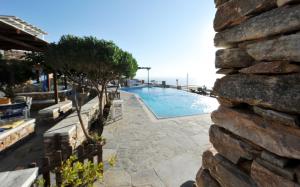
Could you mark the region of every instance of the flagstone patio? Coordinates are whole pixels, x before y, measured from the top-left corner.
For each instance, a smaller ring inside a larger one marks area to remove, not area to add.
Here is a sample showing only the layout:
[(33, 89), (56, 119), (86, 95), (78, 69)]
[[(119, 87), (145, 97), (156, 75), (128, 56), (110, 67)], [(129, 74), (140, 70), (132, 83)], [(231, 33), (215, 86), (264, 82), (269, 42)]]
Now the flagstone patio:
[(187, 117), (158, 120), (155, 117), (135, 95), (127, 93), (121, 93), (121, 96), (124, 101), (123, 119), (107, 126), (104, 131), (104, 137), (108, 140), (104, 148), (104, 160), (114, 155), (117, 155), (117, 162), (115, 167), (106, 170), (104, 177), (104, 184), (96, 183), (95, 186), (116, 187), (128, 187), (132, 186), (139, 187), (170, 187), (191, 186), (191, 181), (194, 181), (197, 170), (200, 169), (202, 152), (210, 146), (208, 135), (208, 130), (211, 123), (210, 114)]

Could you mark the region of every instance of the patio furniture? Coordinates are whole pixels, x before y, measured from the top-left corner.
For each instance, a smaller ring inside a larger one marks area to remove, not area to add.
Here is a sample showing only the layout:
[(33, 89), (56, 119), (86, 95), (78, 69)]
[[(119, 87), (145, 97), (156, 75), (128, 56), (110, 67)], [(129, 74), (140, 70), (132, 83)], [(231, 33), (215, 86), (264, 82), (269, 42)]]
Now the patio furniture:
[(0, 120), (9, 120), (15, 118), (24, 116), (24, 118), (29, 118), (30, 116), (30, 111), (31, 107), (32, 99), (31, 97), (27, 97), (23, 98), (17, 98), (16, 101), (18, 102), (10, 104), (6, 104), (0, 105)]
[(108, 96), (110, 100), (119, 99), (120, 99), (120, 92), (118, 91), (119, 92), (112, 91), (110, 92), (108, 92)]
[(106, 122), (106, 125), (110, 124), (119, 120), (122, 119), (123, 115), (123, 100), (117, 99), (119, 100), (113, 100), (112, 102), (112, 106), (111, 104), (109, 115)]
[(0, 120), (9, 120), (13, 118), (24, 116), (24, 112), (27, 108), (27, 106), (26, 102), (21, 102), (23, 103), (16, 103), (12, 104), (0, 105)]
[(0, 100), (0, 105), (5, 104), (10, 104), (11, 102), (10, 98), (5, 97), (1, 97)]

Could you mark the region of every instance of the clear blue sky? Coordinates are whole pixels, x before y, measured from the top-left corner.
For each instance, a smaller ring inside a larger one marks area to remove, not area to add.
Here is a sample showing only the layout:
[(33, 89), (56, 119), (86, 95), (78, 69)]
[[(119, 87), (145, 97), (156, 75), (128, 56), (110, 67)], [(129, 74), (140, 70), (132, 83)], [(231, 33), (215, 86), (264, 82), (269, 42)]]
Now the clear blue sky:
[[(46, 31), (48, 34), (45, 39), (50, 42), (57, 42), (62, 34), (70, 34), (82, 36), (87, 36), (91, 35), (101, 38), (113, 41), (122, 48), (132, 53), (138, 61), (140, 66), (148, 66), (152, 67), (151, 74), (152, 78), (163, 78), (167, 77), (178, 78), (185, 77), (188, 71), (190, 77), (196, 78), (198, 83), (211, 85), (216, 77), (214, 66), (214, 54), (215, 50), (213, 43), (214, 32), (212, 28), (213, 19), (215, 12), (214, 4), (213, 0), (50, 0), (46, 1), (38, 0), (1, 0), (0, 14), (5, 15), (14, 15)], [(136, 77), (144, 77), (147, 72), (139, 71)]]

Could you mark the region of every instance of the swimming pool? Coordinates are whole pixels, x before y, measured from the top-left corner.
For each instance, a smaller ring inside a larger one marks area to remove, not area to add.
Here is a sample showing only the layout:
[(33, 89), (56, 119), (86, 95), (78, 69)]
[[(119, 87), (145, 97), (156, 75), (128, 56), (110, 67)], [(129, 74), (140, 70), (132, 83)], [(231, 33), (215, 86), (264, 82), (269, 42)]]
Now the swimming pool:
[(219, 105), (216, 99), (187, 92), (175, 89), (169, 88), (149, 87), (140, 87), (136, 88), (122, 88), (123, 91), (125, 91), (136, 94), (140, 97), (150, 110), (154, 113), (157, 118), (165, 118), (178, 117), (203, 114), (209, 113), (216, 109)]

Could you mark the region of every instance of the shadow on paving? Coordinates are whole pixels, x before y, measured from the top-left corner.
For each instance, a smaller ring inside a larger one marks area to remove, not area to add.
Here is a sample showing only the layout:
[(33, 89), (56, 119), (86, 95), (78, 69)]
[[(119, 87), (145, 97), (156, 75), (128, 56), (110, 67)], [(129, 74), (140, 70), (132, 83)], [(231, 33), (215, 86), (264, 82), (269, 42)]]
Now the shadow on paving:
[(188, 181), (187, 181), (180, 186), (181, 187), (195, 187), (195, 181), (190, 181), (192, 180)]
[[(10, 171), (18, 169), (27, 168), (32, 163), (36, 163), (38, 167), (41, 166), (42, 163), (41, 163), (43, 155), (43, 136), (44, 132), (51, 128), (52, 126), (58, 122), (59, 121), (53, 121), (51, 122), (48, 121), (44, 122), (36, 122), (36, 133), (22, 140), (6, 150), (0, 153), (0, 172), (6, 171)], [(31, 117), (34, 118), (37, 116), (37, 113), (38, 112), (34, 111), (31, 113)]]

